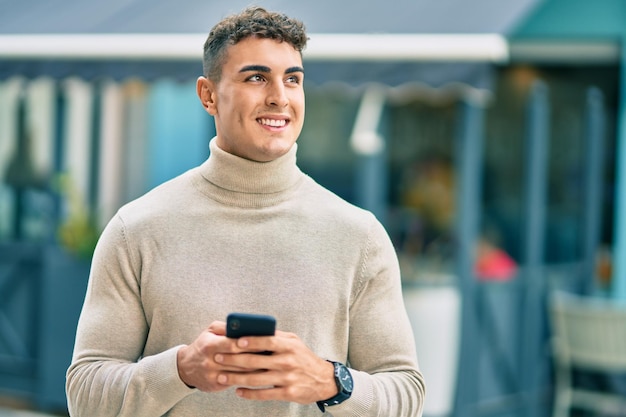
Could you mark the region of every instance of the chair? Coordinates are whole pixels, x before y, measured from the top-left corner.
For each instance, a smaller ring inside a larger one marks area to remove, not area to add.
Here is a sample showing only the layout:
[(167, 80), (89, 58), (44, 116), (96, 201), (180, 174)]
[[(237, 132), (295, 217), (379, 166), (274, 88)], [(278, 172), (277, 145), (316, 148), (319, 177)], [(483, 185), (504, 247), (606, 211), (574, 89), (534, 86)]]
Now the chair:
[(586, 387), (574, 386), (572, 374), (572, 369), (615, 375), (621, 374), (626, 377), (626, 304), (618, 304), (614, 301), (558, 292), (552, 296), (550, 306), (553, 334), (552, 350), (555, 364), (555, 393), (553, 417), (568, 417), (572, 407), (619, 416), (626, 416), (626, 398), (623, 393), (606, 392)]

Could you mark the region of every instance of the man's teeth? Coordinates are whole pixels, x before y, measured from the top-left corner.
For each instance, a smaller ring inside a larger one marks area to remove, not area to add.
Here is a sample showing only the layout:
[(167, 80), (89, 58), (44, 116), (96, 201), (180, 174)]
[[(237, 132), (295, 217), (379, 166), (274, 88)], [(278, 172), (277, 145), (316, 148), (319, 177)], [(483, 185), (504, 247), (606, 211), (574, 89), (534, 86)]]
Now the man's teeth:
[(286, 125), (286, 120), (265, 119), (264, 119), (259, 119), (260, 123), (264, 125), (272, 126), (273, 127), (282, 127)]

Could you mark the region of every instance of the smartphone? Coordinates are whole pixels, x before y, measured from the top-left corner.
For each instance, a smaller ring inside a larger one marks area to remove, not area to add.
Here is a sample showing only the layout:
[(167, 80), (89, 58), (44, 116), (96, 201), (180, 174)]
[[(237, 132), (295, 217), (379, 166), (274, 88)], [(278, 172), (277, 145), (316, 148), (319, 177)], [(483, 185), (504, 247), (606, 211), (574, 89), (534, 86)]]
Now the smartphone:
[(227, 316), (226, 325), (226, 336), (230, 338), (239, 338), (245, 336), (272, 336), (275, 334), (276, 324), (276, 320), (273, 316), (245, 313), (231, 313)]

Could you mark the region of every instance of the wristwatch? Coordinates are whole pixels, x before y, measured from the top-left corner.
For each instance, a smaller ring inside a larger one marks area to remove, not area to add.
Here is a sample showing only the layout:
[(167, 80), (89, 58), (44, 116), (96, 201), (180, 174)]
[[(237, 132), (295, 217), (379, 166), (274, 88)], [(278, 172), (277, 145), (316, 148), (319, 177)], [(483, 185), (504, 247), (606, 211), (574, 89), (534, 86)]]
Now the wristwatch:
[(325, 407), (339, 404), (350, 398), (353, 390), (353, 380), (349, 369), (341, 363), (332, 361), (327, 361), (333, 364), (334, 368), (334, 378), (339, 392), (334, 396), (326, 400), (316, 402), (319, 408), (323, 412), (325, 412)]

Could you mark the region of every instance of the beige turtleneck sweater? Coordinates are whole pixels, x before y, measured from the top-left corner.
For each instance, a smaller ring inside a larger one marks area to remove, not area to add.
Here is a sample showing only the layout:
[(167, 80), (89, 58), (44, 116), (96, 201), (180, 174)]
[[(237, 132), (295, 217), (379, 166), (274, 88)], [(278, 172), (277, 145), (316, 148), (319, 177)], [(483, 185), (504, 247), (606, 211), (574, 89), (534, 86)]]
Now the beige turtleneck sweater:
[(94, 254), (88, 289), (78, 328), (73, 360), (67, 375), (68, 404), (72, 417), (153, 417), (164, 416), (209, 417), (322, 416), (317, 406), (282, 402), (260, 402), (241, 399), (231, 389), (213, 394), (189, 388), (179, 379), (175, 355), (180, 345), (191, 343), (213, 320), (224, 320), (228, 312), (239, 311), (275, 315), (278, 329), (296, 333), (320, 357), (350, 364), (355, 384), (351, 399), (327, 409), (334, 416), (420, 416), (424, 395), (424, 384), (417, 365), (412, 331), (403, 305), (398, 264), (394, 249), (383, 227), (372, 214), (346, 203), (301, 172), (296, 165), (296, 145), (287, 155), (269, 163), (257, 163), (228, 154), (217, 147), (213, 139), (207, 162), (165, 183), (120, 209), (104, 230)]

